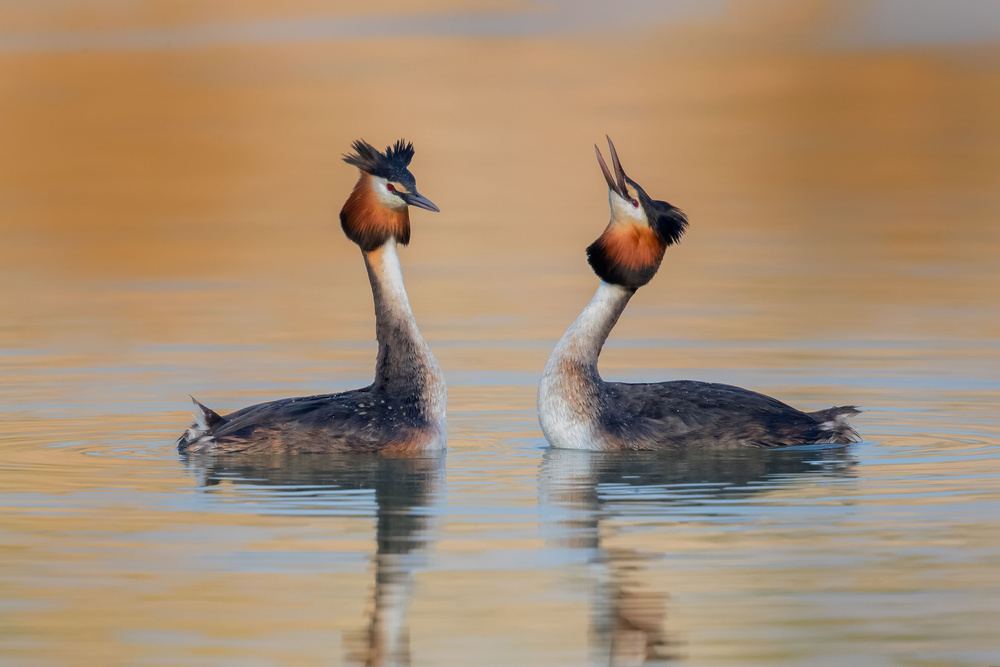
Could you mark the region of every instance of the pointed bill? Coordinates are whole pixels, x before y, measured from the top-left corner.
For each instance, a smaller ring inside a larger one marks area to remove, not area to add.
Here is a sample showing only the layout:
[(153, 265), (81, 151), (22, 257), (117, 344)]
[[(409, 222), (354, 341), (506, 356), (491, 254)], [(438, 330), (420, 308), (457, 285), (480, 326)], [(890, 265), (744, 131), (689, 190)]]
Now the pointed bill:
[(412, 192), (408, 193), (400, 193), (400, 197), (409, 205), (435, 212), (439, 212), (440, 210), (435, 204), (425, 197), (416, 192)]
[(609, 188), (621, 196), (622, 191), (615, 181), (597, 145), (595, 143), (595, 150), (598, 161)]
[(608, 135), (606, 135), (610, 150), (615, 174), (618, 185), (618, 193), (625, 197), (626, 187), (626, 180), (625, 173), (620, 163), (616, 150), (612, 141)]

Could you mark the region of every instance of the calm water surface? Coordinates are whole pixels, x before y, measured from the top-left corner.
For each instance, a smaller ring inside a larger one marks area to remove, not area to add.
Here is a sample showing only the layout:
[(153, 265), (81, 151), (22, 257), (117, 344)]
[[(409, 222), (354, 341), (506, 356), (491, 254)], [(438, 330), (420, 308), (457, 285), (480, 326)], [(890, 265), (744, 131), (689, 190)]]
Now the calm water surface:
[[(67, 26), (24, 3), (3, 14), (38, 40), (0, 55), (0, 423), (0, 663), (13, 665), (288, 664), (543, 665), (1000, 665), (1000, 226), (1000, 55), (991, 44), (828, 51), (837, 5), (743, 3), (736, 21), (723, 8), (670, 17), (650, 8), (648, 26), (616, 24), (596, 35), (597, 9), (582, 18), (584, 29), (520, 30), (521, 13), (495, 35), (459, 27), (440, 39), (383, 27), (354, 41), (336, 36), (216, 39), (223, 2), (190, 17), (191, 8), (161, 1), (128, 19), (78, 8), (79, 43), (52, 42)], [(689, 211), (692, 230), (630, 305), (601, 360), (605, 377), (634, 381), (688, 378), (748, 385), (807, 409), (857, 402), (859, 445), (675, 456), (549, 450), (533, 412), (537, 380), (551, 347), (597, 288), (582, 251), (606, 223), (606, 190), (590, 146), (609, 132), (628, 171), (648, 191)], [(358, 135), (383, 145), (403, 134), (416, 143), (413, 173), (442, 213), (414, 212), (413, 243), (401, 255), (414, 312), (449, 381), (449, 449), (445, 458), (405, 459), (320, 457), (184, 460), (173, 443), (189, 422), (188, 393), (223, 412), (266, 399), (350, 389), (369, 382), (375, 352), (371, 298), (360, 256), (339, 231), (335, 216), (356, 175), (338, 157)], [(283, 8), (263, 3), (239, 20), (286, 31), (320, 9), (301, 1)], [(201, 36), (193, 43), (169, 44), (175, 30)], [(127, 31), (108, 45), (92, 31)], [(135, 34), (156, 39), (131, 51)], [(433, 11), (472, 11), (445, 3)]]

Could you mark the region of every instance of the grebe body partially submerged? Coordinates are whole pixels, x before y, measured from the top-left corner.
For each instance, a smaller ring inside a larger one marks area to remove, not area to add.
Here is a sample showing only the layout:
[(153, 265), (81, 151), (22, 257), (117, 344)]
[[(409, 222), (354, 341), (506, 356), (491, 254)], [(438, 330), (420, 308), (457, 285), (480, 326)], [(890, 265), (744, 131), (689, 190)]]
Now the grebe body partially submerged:
[(354, 142), (355, 153), (345, 156), (346, 162), (359, 168), (362, 175), (339, 215), (344, 233), (361, 248), (374, 296), (378, 350), (374, 382), (367, 387), (342, 393), (283, 399), (246, 407), (223, 417), (196, 401), (195, 421), (177, 442), (181, 453), (373, 452), (396, 453), (441, 449), (445, 447), (446, 388), (442, 372), (417, 327), (405, 290), (396, 245), (408, 243), (410, 234), (408, 205), (438, 212), (438, 208), (417, 192), (414, 178), (407, 169), (413, 155), (412, 145), (399, 141), (382, 153), (362, 140)]
[(859, 412), (853, 405), (805, 413), (769, 396), (730, 385), (685, 380), (657, 383), (632, 383), (604, 382), (596, 368), (600, 351), (633, 294), (655, 275), (667, 247), (679, 240), (688, 223), (682, 211), (665, 202), (652, 200), (639, 185), (626, 176), (609, 138), (614, 176), (597, 150), (597, 157), (609, 188), (612, 219), (602, 235), (587, 250), (589, 263), (601, 281), (594, 298), (560, 340), (546, 365), (539, 385), (537, 405), (541, 429), (554, 447), (595, 450), (671, 450), (698, 448), (776, 447), (822, 443), (850, 443), (858, 438), (846, 418)]

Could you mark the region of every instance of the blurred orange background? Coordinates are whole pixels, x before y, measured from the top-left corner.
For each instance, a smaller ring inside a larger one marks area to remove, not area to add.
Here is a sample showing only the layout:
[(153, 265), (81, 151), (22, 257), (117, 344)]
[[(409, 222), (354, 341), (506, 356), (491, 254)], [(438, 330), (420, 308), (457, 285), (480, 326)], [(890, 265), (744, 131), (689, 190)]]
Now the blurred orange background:
[[(1000, 331), (996, 314), (1000, 156), (1000, 49), (995, 41), (861, 45), (869, 2), (744, 0), (720, 7), (680, 3), (670, 11), (642, 5), (433, 2), (388, 4), (375, 9), (298, 0), (290, 2), (215, 2), (67, 3), (58, 10), (35, 3), (7, 3), (0, 11), (0, 272), (1, 345), (15, 347), (45, 341), (96, 346), (142, 341), (238, 343), (262, 337), (301, 342), (370, 336), (369, 296), (358, 252), (338, 231), (337, 212), (356, 175), (339, 157), (358, 136), (383, 146), (401, 136), (416, 142), (415, 176), (443, 213), (415, 215), (414, 241), (403, 258), (413, 305), (428, 339), (470, 336), (505, 339), (557, 337), (588, 297), (595, 283), (581, 252), (606, 221), (606, 192), (591, 147), (607, 133), (615, 139), (628, 172), (654, 196), (681, 206), (691, 216), (691, 231), (631, 308), (679, 309), (665, 323), (625, 317), (617, 333), (637, 335), (661, 325), (676, 336), (773, 338), (825, 335), (995, 337)], [(967, 310), (962, 319), (927, 317), (927, 307)]]

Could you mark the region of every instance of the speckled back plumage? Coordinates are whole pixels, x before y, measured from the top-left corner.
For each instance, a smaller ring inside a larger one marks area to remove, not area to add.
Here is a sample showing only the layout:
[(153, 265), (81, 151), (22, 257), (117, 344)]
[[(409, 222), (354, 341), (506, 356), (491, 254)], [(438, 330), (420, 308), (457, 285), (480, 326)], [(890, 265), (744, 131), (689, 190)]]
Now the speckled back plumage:
[(364, 453), (369, 452), (403, 452), (423, 449), (434, 435), (435, 422), (425, 414), (424, 403), (418, 390), (405, 394), (381, 391), (372, 386), (343, 393), (290, 398), (255, 405), (233, 412), (212, 425), (210, 431), (192, 436), (186, 433), (177, 444), (181, 453), (193, 453), (206, 448), (222, 453), (261, 454), (285, 452), (294, 453), (338, 452)]
[(367, 387), (342, 393), (290, 398), (249, 406), (223, 417), (196, 401), (196, 421), (178, 440), (178, 449), (183, 453), (203, 452), (259, 454), (282, 452), (375, 452), (392, 453), (439, 449), (445, 446), (444, 428), (446, 391), (443, 375), (429, 348), (417, 330), (405, 298), (395, 250), (391, 245), (364, 255), (372, 286), (376, 315), (376, 332), (379, 343), (374, 382)]

